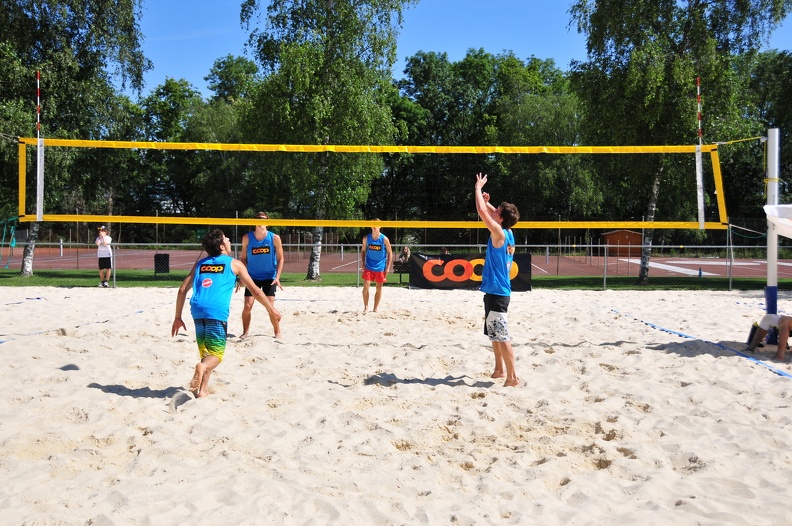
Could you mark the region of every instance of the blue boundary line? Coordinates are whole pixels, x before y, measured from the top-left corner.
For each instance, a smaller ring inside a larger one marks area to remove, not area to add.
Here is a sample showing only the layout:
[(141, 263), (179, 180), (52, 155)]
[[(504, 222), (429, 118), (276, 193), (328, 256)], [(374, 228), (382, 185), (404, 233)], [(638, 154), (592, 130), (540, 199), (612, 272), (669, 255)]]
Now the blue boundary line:
[[(118, 316), (108, 319), (100, 321), (93, 321), (73, 326), (76, 328), (97, 324), (107, 323), (111, 321), (144, 313), (147, 310), (138, 310), (130, 313)], [(50, 329), (24, 334), (17, 335), (14, 337), (0, 340), (0, 345), (12, 341), (22, 338), (44, 334), (59, 330), (60, 328), (56, 329)], [(25, 298), (28, 300), (46, 300), (46, 298), (40, 297), (34, 298)], [(8, 305), (20, 304), (24, 302), (13, 302), (5, 304)]]
[(732, 352), (749, 360), (768, 369), (772, 372), (780, 376), (788, 378), (792, 378), (790, 374), (780, 370), (752, 356), (728, 347), (722, 344), (705, 340), (674, 330), (665, 328), (653, 323), (623, 313), (611, 307), (610, 311), (640, 322), (654, 329), (688, 339), (701, 341), (705, 343), (713, 345), (724, 350)]

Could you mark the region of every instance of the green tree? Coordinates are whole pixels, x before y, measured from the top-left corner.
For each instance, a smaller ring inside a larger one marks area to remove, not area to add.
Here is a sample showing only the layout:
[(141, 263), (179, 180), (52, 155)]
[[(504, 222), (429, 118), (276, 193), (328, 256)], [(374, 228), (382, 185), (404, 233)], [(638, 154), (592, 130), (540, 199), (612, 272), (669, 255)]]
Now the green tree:
[[(218, 151), (195, 152), (190, 156), (196, 158), (195, 171), (191, 182), (194, 207), (198, 215), (206, 217), (228, 217), (232, 211), (241, 211), (249, 208), (256, 209), (256, 193), (248, 184), (252, 180), (253, 160), (263, 154), (252, 152), (235, 152), (222, 150)], [(243, 134), (245, 129), (241, 124), (243, 118), (248, 109), (246, 100), (233, 98), (225, 99), (214, 98), (207, 104), (197, 105), (187, 121), (182, 140), (190, 142), (237, 143), (249, 142)]]
[[(624, 2), (620, 0), (576, 0), (570, 11), (574, 22), (587, 39), (588, 61), (573, 64), (572, 81), (586, 113), (586, 137), (590, 144), (651, 145), (690, 143), (698, 137), (690, 115), (696, 115), (695, 80), (700, 76), (706, 87), (706, 95), (713, 103), (705, 107), (707, 135), (721, 140), (739, 129), (740, 107), (736, 102), (741, 83), (734, 65), (740, 54), (755, 51), (790, 10), (791, 0), (659, 0), (648, 2)], [(695, 212), (690, 206), (682, 206), (679, 197), (690, 190), (691, 164), (672, 156), (642, 156), (626, 166), (619, 160), (604, 158), (598, 161), (610, 175), (609, 186), (617, 191), (619, 204), (640, 203), (644, 206), (646, 221), (654, 221), (657, 209), (668, 215), (678, 214), (690, 216)], [(647, 283), (653, 230), (649, 229), (646, 235), (639, 276), (639, 283)], [(659, 208), (661, 185), (667, 188), (667, 198)]]
[[(308, 144), (384, 144), (393, 136), (391, 118), (386, 98), (389, 87), (390, 69), (395, 59), (396, 36), (403, 8), (414, 0), (308, 0), (297, 2), (290, 0), (274, 0), (267, 5), (264, 26), (252, 29), (250, 43), (267, 74), (248, 121), (252, 125), (251, 135), (264, 142)], [(275, 170), (288, 175), (290, 192), (282, 196), (301, 216), (319, 219), (354, 218), (369, 195), (370, 182), (383, 171), (381, 156), (373, 154), (281, 154), (262, 174), (270, 174)], [(317, 227), (306, 279), (320, 279), (319, 266), (323, 229)], [(242, 19), (250, 28), (261, 12), (259, 0), (246, 0), (242, 5)]]
[[(148, 211), (150, 216), (152, 212), (171, 214), (196, 215), (198, 211), (199, 191), (193, 184), (200, 169), (198, 157), (195, 152), (172, 150), (162, 150), (151, 149), (144, 150), (142, 158), (145, 169), (144, 180), (147, 186), (145, 197), (140, 206)], [(194, 114), (205, 104), (197, 90), (184, 79), (177, 80), (167, 77), (165, 82), (153, 90), (141, 103), (146, 140), (153, 141), (184, 142), (188, 123)]]
[[(410, 144), (445, 146), (484, 145), (524, 146), (529, 145), (572, 145), (579, 142), (579, 108), (575, 97), (570, 93), (568, 80), (552, 61), (533, 58), (523, 61), (510, 52), (494, 55), (472, 48), (461, 62), (451, 63), (444, 53), (421, 52), (408, 58), (404, 79), (398, 83), (403, 97), (419, 109), (414, 109), (398, 100), (398, 115), (405, 115)], [(407, 196), (412, 188), (418, 189), (413, 198), (418, 205), (420, 218), (431, 220), (476, 216), (470, 200), (471, 175), (483, 170), (492, 175), (491, 191), (496, 197), (516, 203), (525, 217), (552, 217), (595, 213), (602, 197), (582, 159), (569, 156), (495, 155), (484, 158), (479, 155), (404, 156), (401, 163), (392, 165)], [(464, 238), (470, 232), (456, 232), (458, 242), (476, 241)], [(438, 232), (447, 243), (450, 232)]]
[[(143, 82), (143, 73), (151, 66), (140, 50), (141, 36), (137, 22), (142, 2), (138, 0), (6, 0), (0, 10), (0, 54), (2, 58), (0, 90), (0, 110), (11, 117), (2, 133), (30, 136), (35, 132), (36, 103), (34, 95), (36, 70), (42, 72), (41, 91), (42, 135), (101, 139), (107, 125), (115, 117), (109, 112), (108, 101), (114, 97), (114, 80), (139, 90)], [(65, 192), (80, 193), (79, 185), (71, 182), (70, 164), (77, 157), (74, 153), (47, 152), (45, 208), (58, 201)], [(32, 275), (33, 254), (39, 226), (35, 221), (30, 228), (30, 241), (25, 250), (22, 266), (23, 275)], [(3, 164), (4, 184), (8, 182), (7, 174), (17, 171), (7, 165), (14, 163), (16, 155), (3, 146), (0, 159)], [(5, 209), (15, 193), (14, 187), (4, 187), (2, 202)]]
[(208, 88), (214, 92), (214, 99), (231, 102), (241, 100), (245, 98), (259, 79), (259, 72), (255, 62), (243, 57), (236, 57), (228, 55), (215, 61), (208, 75), (204, 78), (208, 83)]
[[(532, 57), (525, 63), (513, 56), (506, 56), (499, 70), (496, 114), (498, 118), (497, 144), (513, 146), (571, 146), (581, 143), (580, 120), (581, 109), (576, 97), (570, 91), (568, 79), (555, 65), (554, 60), (542, 60)], [(524, 218), (549, 219), (586, 219), (598, 213), (603, 199), (601, 187), (587, 157), (578, 155), (501, 155), (498, 159), (503, 178), (514, 194), (514, 200)], [(554, 234), (548, 231), (533, 233), (537, 236)]]
[(762, 124), (763, 129), (770, 128), (776, 128), (780, 129), (781, 156), (781, 165), (780, 173), (787, 174), (792, 173), (792, 98), (790, 92), (789, 80), (792, 76), (792, 51), (771, 51), (759, 54), (752, 70), (750, 92), (754, 97), (751, 105), (758, 112), (758, 119)]

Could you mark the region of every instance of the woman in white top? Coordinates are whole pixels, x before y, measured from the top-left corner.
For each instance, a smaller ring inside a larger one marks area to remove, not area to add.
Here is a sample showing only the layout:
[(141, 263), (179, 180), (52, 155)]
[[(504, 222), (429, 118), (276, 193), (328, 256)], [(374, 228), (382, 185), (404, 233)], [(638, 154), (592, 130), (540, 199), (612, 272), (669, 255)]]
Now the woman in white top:
[(112, 239), (108, 234), (105, 225), (98, 228), (98, 235), (95, 242), (98, 248), (97, 251), (100, 281), (99, 286), (105, 288), (109, 287), (108, 282), (111, 274), (112, 264), (112, 250), (111, 246)]

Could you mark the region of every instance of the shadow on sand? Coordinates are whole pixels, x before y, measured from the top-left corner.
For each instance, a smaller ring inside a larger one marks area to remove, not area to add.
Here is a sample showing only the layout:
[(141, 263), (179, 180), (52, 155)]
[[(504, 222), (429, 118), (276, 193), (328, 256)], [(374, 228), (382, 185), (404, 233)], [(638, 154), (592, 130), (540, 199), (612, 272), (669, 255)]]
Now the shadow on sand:
[(137, 398), (158, 398), (167, 399), (172, 397), (178, 392), (183, 391), (183, 387), (169, 387), (165, 389), (152, 390), (148, 387), (132, 389), (122, 385), (103, 385), (95, 383), (90, 383), (87, 387), (101, 390), (106, 393)]
[(464, 386), (478, 388), (488, 388), (493, 386), (495, 382), (487, 381), (476, 381), (469, 384), (463, 379), (470, 379), (465, 375), (457, 377), (447, 376), (441, 379), (435, 378), (428, 378), (422, 379), (416, 378), (402, 379), (391, 373), (379, 373), (364, 379), (364, 385), (378, 385), (388, 387), (397, 384), (420, 384), (432, 386), (445, 385), (453, 387)]

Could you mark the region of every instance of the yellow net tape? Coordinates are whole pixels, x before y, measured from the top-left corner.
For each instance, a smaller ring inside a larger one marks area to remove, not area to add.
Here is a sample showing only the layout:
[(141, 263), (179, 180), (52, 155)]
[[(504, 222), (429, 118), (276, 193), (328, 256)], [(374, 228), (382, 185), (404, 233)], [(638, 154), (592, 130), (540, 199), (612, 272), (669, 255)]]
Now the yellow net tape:
[[(161, 142), (131, 141), (106, 141), (55, 139), (44, 139), (44, 147), (115, 148), (134, 149), (226, 151), (284, 152), (299, 153), (334, 152), (341, 153), (402, 153), (425, 154), (491, 154), (495, 153), (510, 154), (641, 154), (695, 153), (696, 145), (670, 146), (446, 146), (432, 146), (316, 145), (258, 144)], [(37, 145), (36, 138), (19, 138), (20, 143)], [(703, 153), (717, 149), (717, 144), (701, 146)]]
[[(126, 223), (192, 225), (207, 226), (254, 226), (262, 222), (252, 218), (208, 218), (145, 216), (50, 214), (44, 214), (43, 220), (49, 222), (67, 222)], [(698, 229), (698, 222), (666, 221), (538, 221), (520, 221), (513, 229), (617, 229), (621, 228), (644, 229)], [(271, 218), (266, 221), (267, 226), (296, 227), (312, 227), (367, 228), (373, 225), (372, 220), (312, 220)], [(399, 228), (472, 228), (481, 229), (487, 227), (480, 221), (424, 221), (380, 220), (375, 225), (384, 228), (390, 227)], [(715, 222), (706, 222), (704, 228), (725, 230), (728, 225)], [(20, 217), (20, 221), (35, 221), (35, 214), (27, 217)]]
[[(110, 148), (170, 150), (315, 153), (320, 152), (353, 153), (465, 154), (696, 154), (697, 145), (643, 146), (433, 146), (315, 145), (204, 143), (130, 141), (105, 141), (44, 138), (44, 147)], [(228, 218), (201, 218), (179, 217), (44, 214), (42, 220), (48, 222), (73, 222), (170, 224), (211, 225), (215, 226), (238, 225), (256, 225), (259, 221), (252, 219)], [(520, 229), (617, 229), (621, 228), (644, 229), (699, 229), (699, 222), (671, 221), (522, 221), (513, 228)], [(302, 220), (273, 218), (267, 221), (267, 225), (289, 227), (344, 227), (364, 228), (372, 226), (370, 220)], [(485, 228), (481, 221), (385, 221), (378, 222), (378, 226), (404, 228)], [(37, 216), (25, 214), (25, 145), (37, 146), (37, 138), (19, 138), (20, 148), (19, 221), (34, 222)], [(719, 166), (715, 169), (720, 222), (706, 222), (703, 226), (707, 229), (723, 230), (727, 228)], [(718, 162), (717, 154), (718, 144), (700, 145), (701, 152), (710, 152), (714, 163)]]

